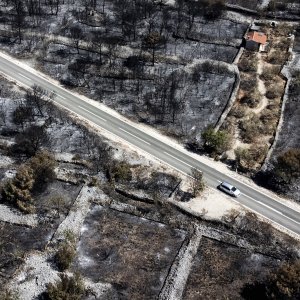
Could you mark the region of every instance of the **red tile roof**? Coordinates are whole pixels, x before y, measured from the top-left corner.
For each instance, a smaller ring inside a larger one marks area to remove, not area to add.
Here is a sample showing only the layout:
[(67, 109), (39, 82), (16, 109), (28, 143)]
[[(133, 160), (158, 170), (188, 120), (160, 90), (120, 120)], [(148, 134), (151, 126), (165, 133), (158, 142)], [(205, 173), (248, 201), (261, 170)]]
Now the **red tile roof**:
[(251, 31), (247, 34), (246, 39), (248, 40), (256, 42), (260, 44), (266, 44), (267, 40), (267, 36), (264, 33), (255, 31)]

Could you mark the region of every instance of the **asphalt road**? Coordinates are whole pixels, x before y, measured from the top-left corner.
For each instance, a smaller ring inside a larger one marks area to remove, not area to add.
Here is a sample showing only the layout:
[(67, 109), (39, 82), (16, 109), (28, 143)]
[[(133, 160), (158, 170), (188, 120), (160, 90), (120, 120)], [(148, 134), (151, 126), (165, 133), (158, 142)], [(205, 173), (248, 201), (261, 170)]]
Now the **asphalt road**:
[[(29, 86), (36, 84), (40, 86), (44, 89), (55, 93), (55, 97), (54, 101), (80, 116), (92, 122), (122, 139), (148, 153), (174, 168), (184, 173), (189, 174), (192, 167), (202, 171), (206, 182), (211, 187), (216, 188), (221, 181), (228, 181), (239, 189), (242, 194), (235, 200), (245, 206), (295, 233), (300, 235), (300, 213), (271, 198), (271, 197), (248, 185), (225, 175), (221, 172), (197, 160), (189, 155), (188, 151), (181, 151), (167, 144), (162, 140), (157, 139), (143, 131), (132, 126), (127, 122), (120, 119), (94, 106), (71, 93), (47, 80), (46, 77), (39, 76), (33, 72), (24, 68), (16, 61), (8, 60), (0, 55), (0, 72), (20, 83)], [(215, 199), (217, 206), (219, 199)]]

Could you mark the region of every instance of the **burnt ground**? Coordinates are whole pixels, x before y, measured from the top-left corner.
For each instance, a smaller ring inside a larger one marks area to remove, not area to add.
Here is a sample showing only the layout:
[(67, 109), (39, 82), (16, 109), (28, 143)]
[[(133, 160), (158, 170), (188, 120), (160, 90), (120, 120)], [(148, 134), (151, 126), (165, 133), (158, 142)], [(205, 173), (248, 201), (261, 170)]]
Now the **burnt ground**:
[[(70, 88), (74, 88), (92, 98), (107, 105), (128, 117), (153, 125), (167, 133), (189, 140), (201, 139), (201, 132), (209, 125), (215, 125), (226, 106), (236, 79), (232, 72), (220, 72), (211, 67), (198, 67), (198, 75), (194, 78), (189, 66), (196, 59), (213, 60), (218, 64), (226, 63), (231, 64), (236, 56), (248, 23), (227, 17), (226, 12), (217, 19), (209, 20), (202, 16), (190, 17), (186, 7), (183, 9), (169, 5), (164, 5), (151, 1), (127, 1), (126, 8), (120, 7), (121, 3), (114, 1), (95, 1), (95, 7), (88, 3), (59, 2), (56, 15), (50, 5), (39, 3), (44, 14), (31, 15), (26, 4), (24, 8), (26, 15), (22, 40), (20, 44), (17, 42), (15, 28), (9, 24), (14, 22), (14, 8), (4, 1), (0, 1), (0, 8), (6, 17), (0, 18), (0, 25), (4, 26), (0, 33), (0, 44), (5, 50), (14, 55), (29, 58), (40, 69)], [(145, 38), (152, 32), (159, 33), (161, 38), (153, 49), (145, 44)], [(155, 63), (152, 62), (152, 49), (155, 53)]]
[(204, 299), (241, 299), (241, 291), (246, 282), (250, 282), (263, 280), (271, 268), (275, 268), (279, 265), (279, 261), (273, 258), (259, 254), (252, 253), (247, 250), (206, 238), (202, 238), (186, 287), (183, 299), (189, 300)]
[[(51, 183), (44, 192), (35, 197), (36, 211), (39, 217), (39, 222), (37, 226), (33, 228), (4, 222), (0, 222), (0, 234), (1, 238), (0, 243), (0, 284), (3, 285), (14, 273), (22, 264), (24, 256), (35, 250), (43, 251), (45, 247), (55, 232), (61, 221), (69, 212), (69, 210), (81, 187), (72, 185), (60, 181), (56, 181)], [(63, 195), (64, 200), (59, 208), (55, 202), (51, 201), (54, 197)]]
[(112, 283), (115, 288), (118, 292), (120, 299), (155, 299), (162, 287), (170, 267), (186, 236), (185, 232), (170, 228), (164, 224), (155, 222), (124, 213), (119, 212), (99, 206), (94, 206), (85, 220), (82, 234), (78, 248), (79, 249), (75, 269), (79, 269), (82, 274), (95, 281), (102, 281)]
[(25, 255), (34, 250), (43, 250), (50, 237), (54, 233), (55, 229), (47, 224), (39, 224), (37, 227), (33, 228), (11, 224), (9, 223), (0, 222), (0, 234), (1, 238), (0, 245), (0, 285), (3, 286), (7, 281), (22, 264), (24, 256)]
[(282, 128), (280, 132), (280, 136), (274, 152), (275, 156), (279, 154), (290, 148), (300, 148), (300, 137), (299, 133), (300, 119), (299, 120), (300, 112), (300, 104), (298, 96), (293, 96), (287, 101), (286, 106), (284, 113), (283, 122)]
[[(250, 247), (247, 251), (227, 244), (213, 244), (205, 246), (204, 237), (198, 252), (201, 260), (192, 261), (195, 270), (203, 257), (210, 263), (201, 265), (199, 271), (191, 273), (189, 282), (200, 280), (193, 293), (189, 284), (186, 289), (186, 295), (196, 293), (204, 285), (204, 295), (210, 296), (213, 290), (220, 294), (221, 285), (223, 293), (230, 296), (235, 283), (236, 290), (234, 295), (238, 295), (242, 286), (255, 278), (253, 274), (261, 268), (261, 279), (267, 271), (274, 269), (274, 261), (259, 257), (263, 262), (260, 266), (254, 258), (257, 252), (274, 254), (276, 262), (278, 256), (282, 261), (295, 255), (295, 249), (299, 249), (298, 244), (269, 226), (263, 226), (263, 223), (251, 215), (236, 222), (236, 217), (229, 221), (207, 222), (178, 210), (165, 201), (178, 182), (176, 176), (157, 171), (147, 161), (133, 156), (135, 166), (129, 166), (135, 175), (126, 182), (119, 183), (114, 186), (108, 182), (104, 166), (108, 161), (114, 166), (118, 164), (119, 160), (112, 160), (111, 156), (102, 153), (108, 151), (102, 138), (78, 125), (62, 111), (58, 110), (52, 113), (53, 122), (47, 129), (52, 141), (48, 149), (64, 156), (58, 163), (58, 171), (65, 170), (73, 171), (72, 175), (63, 177), (48, 185), (47, 189), (34, 197), (40, 222), (37, 227), (31, 228), (0, 222), (1, 247), (0, 258), (0, 283), (4, 284), (10, 279), (17, 276), (17, 267), (22, 268), (23, 258), (30, 255), (35, 250), (45, 251), (45, 246), (61, 222), (72, 213), (72, 206), (83, 183), (97, 175), (98, 183), (105, 192), (98, 197), (107, 197), (119, 207), (125, 207), (122, 212), (97, 205), (93, 206), (86, 218), (83, 226), (81, 239), (77, 247), (77, 258), (71, 271), (79, 270), (83, 276), (95, 281), (111, 282), (117, 296), (122, 299), (153, 299), (157, 297), (166, 279), (179, 250), (185, 247), (189, 240), (194, 224), (206, 225), (210, 236), (214, 236), (217, 228), (220, 236), (226, 240), (231, 232), (230, 238), (233, 242), (241, 237), (246, 239), (255, 249)], [(11, 130), (12, 134), (0, 137), (6, 141), (12, 143), (16, 133), (21, 131), (20, 126), (12, 123), (11, 116), (13, 109), (12, 101), (4, 101), (3, 111), (6, 115), (6, 123), (1, 125), (1, 133)], [(137, 190), (152, 201), (141, 204), (136, 198), (119, 193), (116, 188), (132, 192)], [(20, 164), (11, 157), (12, 161), (1, 168), (1, 180), (7, 175), (7, 171), (15, 170)], [(100, 167), (95, 171), (96, 157), (93, 151), (100, 146), (103, 160), (99, 162)], [(142, 176), (137, 176), (137, 164), (142, 164), (147, 172)], [(9, 155), (9, 145), (0, 149), (1, 159)], [(235, 282), (231, 285), (223, 272), (229, 273), (230, 269)], [(162, 202), (155, 203), (153, 190), (159, 192)], [(63, 196), (63, 203), (50, 201), (57, 196)], [(30, 123), (43, 124), (44, 120), (37, 117)], [(30, 278), (22, 280), (24, 284), (30, 284)], [(73, 159), (77, 152), (81, 158)], [(234, 274), (240, 274), (239, 282)], [(128, 154), (128, 165), (132, 154)], [(193, 278), (200, 275), (203, 280)], [(241, 264), (246, 267), (241, 271)], [(131, 211), (127, 209), (131, 204)], [(72, 178), (74, 184), (70, 184)]]
[[(300, 118), (299, 84), (300, 57), (300, 51), (294, 53), (294, 60), (292, 64), (287, 67), (286, 71), (291, 77), (290, 83), (288, 87), (287, 87), (285, 108), (283, 114), (283, 121), (279, 133), (278, 138), (276, 143), (270, 160), (268, 164), (268, 170), (272, 170), (274, 162), (276, 161), (277, 156), (283, 153), (289, 149), (300, 149), (300, 136), (299, 134)], [(289, 197), (299, 202), (300, 200), (300, 180), (299, 176), (286, 185), (277, 187), (277, 190)], [(299, 47), (299, 36), (296, 40), (296, 46)]]

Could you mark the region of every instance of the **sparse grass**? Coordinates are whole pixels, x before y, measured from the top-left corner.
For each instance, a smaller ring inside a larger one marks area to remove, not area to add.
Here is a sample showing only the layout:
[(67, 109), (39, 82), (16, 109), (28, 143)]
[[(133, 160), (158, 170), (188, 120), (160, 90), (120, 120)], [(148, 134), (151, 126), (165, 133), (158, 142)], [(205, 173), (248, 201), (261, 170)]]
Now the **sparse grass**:
[(252, 77), (242, 78), (240, 85), (240, 89), (242, 89), (246, 93), (250, 93), (254, 92), (257, 88), (257, 80), (256, 76), (250, 76)]
[(272, 51), (269, 53), (267, 58), (266, 61), (271, 64), (276, 65), (282, 65), (288, 60), (289, 56), (288, 52), (279, 50), (280, 49), (275, 49), (277, 50)]
[(256, 115), (252, 115), (247, 119), (242, 120), (239, 122), (239, 126), (241, 130), (241, 137), (244, 143), (253, 143), (257, 141), (264, 131), (264, 127), (263, 124), (260, 119)]
[(238, 119), (243, 119), (241, 118), (245, 117), (246, 113), (246, 107), (241, 105), (237, 105), (235, 106), (231, 109), (230, 114), (231, 115)]
[(61, 243), (55, 256), (55, 260), (59, 269), (62, 271), (64, 271), (70, 267), (75, 257), (76, 253), (76, 239), (73, 232), (68, 230), (64, 232), (64, 238), (65, 238)]
[[(112, 283), (120, 293), (126, 293), (128, 299), (156, 299), (160, 289), (164, 282), (156, 279), (160, 278), (165, 279), (169, 269), (184, 239), (184, 235), (177, 230), (167, 226), (131, 215), (104, 208), (100, 209), (96, 207), (87, 217), (85, 223), (90, 229), (82, 234), (81, 241), (81, 246), (86, 256), (92, 259), (95, 262), (88, 267), (79, 265), (80, 272), (91, 279), (97, 281), (102, 280), (108, 283)], [(171, 212), (165, 208), (166, 215), (171, 216)]]
[(267, 87), (267, 90), (265, 95), (268, 99), (272, 99), (279, 98), (282, 96), (283, 92), (282, 88), (280, 86), (273, 84), (271, 84), (271, 85)]
[(280, 69), (280, 67), (278, 66), (270, 66), (268, 67), (264, 67), (263, 70), (262, 74), (260, 76), (261, 79), (265, 81), (273, 81), (275, 76), (279, 75)]
[(261, 165), (264, 159), (268, 149), (268, 145), (260, 145), (252, 144), (250, 148), (246, 149), (241, 148), (237, 148), (235, 151), (236, 158), (238, 166), (243, 170), (248, 171), (252, 171), (256, 169), (257, 167)]
[(238, 64), (239, 70), (243, 72), (249, 73), (253, 72), (253, 73), (257, 71), (257, 64), (256, 53), (255, 53), (248, 51), (246, 53), (245, 51), (241, 59)]
[(240, 101), (241, 103), (246, 105), (251, 108), (255, 108), (260, 102), (261, 97), (262, 97), (260, 93), (257, 90), (252, 93), (248, 93), (243, 97), (242, 97)]
[(50, 300), (78, 300), (83, 299), (84, 296), (86, 292), (85, 287), (83, 281), (81, 277), (78, 272), (74, 276), (69, 276), (63, 273), (58, 276), (60, 276), (60, 280), (56, 281), (55, 283), (51, 283), (47, 285), (47, 292), (46, 292), (49, 299)]

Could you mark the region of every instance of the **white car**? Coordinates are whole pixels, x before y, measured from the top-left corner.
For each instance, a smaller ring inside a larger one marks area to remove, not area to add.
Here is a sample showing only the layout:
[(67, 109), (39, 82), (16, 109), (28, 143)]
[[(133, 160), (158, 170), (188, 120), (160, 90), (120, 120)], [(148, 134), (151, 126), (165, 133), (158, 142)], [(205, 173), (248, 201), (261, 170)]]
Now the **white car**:
[(237, 197), (241, 194), (240, 190), (237, 189), (237, 188), (226, 182), (223, 182), (217, 187), (221, 190), (232, 196)]

